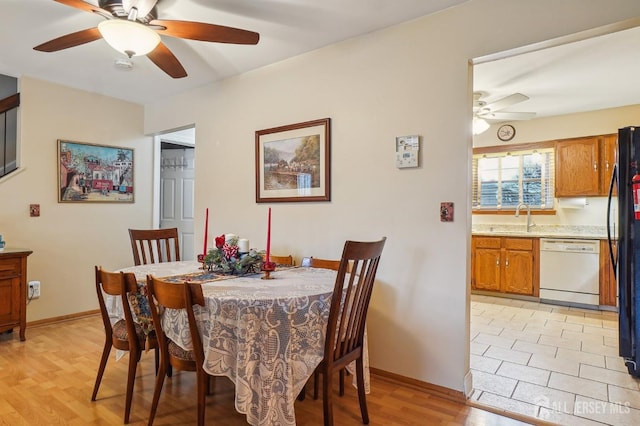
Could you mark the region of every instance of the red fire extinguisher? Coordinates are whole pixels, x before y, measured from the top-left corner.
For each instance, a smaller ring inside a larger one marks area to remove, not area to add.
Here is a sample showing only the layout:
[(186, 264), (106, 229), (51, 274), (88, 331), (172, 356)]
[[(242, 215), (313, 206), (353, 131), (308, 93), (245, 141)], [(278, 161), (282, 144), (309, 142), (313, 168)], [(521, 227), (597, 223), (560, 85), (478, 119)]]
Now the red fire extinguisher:
[(634, 202), (634, 214), (635, 220), (640, 220), (640, 174), (635, 174), (632, 178), (633, 204)]

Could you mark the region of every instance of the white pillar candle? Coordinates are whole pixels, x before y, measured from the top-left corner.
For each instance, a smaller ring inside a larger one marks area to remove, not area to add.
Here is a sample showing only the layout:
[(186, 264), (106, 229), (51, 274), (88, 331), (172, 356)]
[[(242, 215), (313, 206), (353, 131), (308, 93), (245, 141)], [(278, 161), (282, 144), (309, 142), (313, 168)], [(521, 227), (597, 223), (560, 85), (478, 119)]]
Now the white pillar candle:
[(238, 244), (239, 252), (242, 253), (248, 253), (249, 251), (249, 240), (247, 239), (240, 239), (238, 240)]
[(237, 236), (236, 234), (228, 233), (229, 234), (225, 234), (225, 243), (229, 243), (232, 239), (237, 238)]

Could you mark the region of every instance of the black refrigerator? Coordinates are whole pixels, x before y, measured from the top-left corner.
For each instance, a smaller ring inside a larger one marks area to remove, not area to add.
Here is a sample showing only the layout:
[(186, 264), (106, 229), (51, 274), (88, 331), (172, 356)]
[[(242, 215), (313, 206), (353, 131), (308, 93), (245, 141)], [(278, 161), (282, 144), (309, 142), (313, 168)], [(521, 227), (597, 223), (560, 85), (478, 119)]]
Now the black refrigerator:
[[(639, 344), (640, 334), (640, 197), (640, 126), (620, 128), (618, 132), (616, 167), (614, 169), (609, 190), (609, 199), (607, 216), (610, 252), (611, 257), (618, 284), (619, 330), (619, 353), (624, 360), (630, 374), (634, 376), (640, 377), (640, 348)], [(612, 224), (612, 217), (611, 208), (614, 201), (613, 190), (617, 185), (617, 224)], [(616, 256), (611, 243), (617, 238), (618, 243)], [(634, 204), (634, 189), (636, 193), (636, 201)]]

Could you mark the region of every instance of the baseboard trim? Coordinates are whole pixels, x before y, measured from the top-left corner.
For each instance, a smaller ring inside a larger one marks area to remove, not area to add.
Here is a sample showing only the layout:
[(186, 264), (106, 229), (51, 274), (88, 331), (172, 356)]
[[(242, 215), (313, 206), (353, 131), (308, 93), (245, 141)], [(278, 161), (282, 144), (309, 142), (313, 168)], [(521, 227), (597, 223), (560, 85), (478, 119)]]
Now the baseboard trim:
[(543, 426), (556, 426), (555, 424), (537, 418), (524, 415), (485, 405), (474, 400), (466, 398), (463, 392), (425, 382), (379, 369), (374, 368), (370, 368), (371, 374), (379, 378), (398, 384), (426, 392), (432, 395), (470, 406), (478, 409), (496, 414), (532, 425)]
[(411, 378), (375, 368), (370, 368), (370, 372), (374, 375), (392, 382), (396, 382), (405, 386), (411, 387), (421, 391), (425, 391), (433, 395), (464, 404), (467, 402), (467, 398), (465, 397), (464, 392), (459, 391)]
[(53, 324), (55, 323), (67, 321), (82, 318), (97, 315), (101, 312), (97, 309), (93, 310), (82, 312), (66, 315), (39, 320), (27, 322), (27, 327), (34, 327)]

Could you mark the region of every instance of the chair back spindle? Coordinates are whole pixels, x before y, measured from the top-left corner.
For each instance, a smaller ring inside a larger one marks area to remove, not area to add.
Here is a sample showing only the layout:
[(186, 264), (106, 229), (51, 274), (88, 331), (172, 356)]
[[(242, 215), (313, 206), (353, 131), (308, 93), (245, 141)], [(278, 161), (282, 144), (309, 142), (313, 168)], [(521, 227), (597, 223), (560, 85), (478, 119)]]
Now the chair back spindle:
[(129, 229), (129, 232), (134, 260), (135, 265), (159, 263), (163, 262), (180, 261), (180, 256), (178, 230), (177, 228), (166, 228), (162, 229), (142, 230)]

